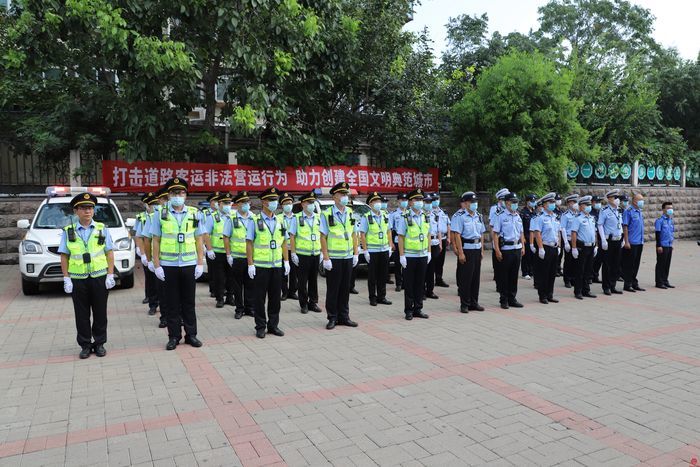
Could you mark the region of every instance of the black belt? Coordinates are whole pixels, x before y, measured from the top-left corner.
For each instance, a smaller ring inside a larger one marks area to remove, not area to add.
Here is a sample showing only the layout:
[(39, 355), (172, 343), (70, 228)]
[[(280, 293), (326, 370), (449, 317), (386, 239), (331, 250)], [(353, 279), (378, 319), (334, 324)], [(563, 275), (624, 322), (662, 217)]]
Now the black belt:
[(502, 244), (504, 246), (510, 246), (517, 245), (521, 242), (517, 241), (503, 241)]
[(609, 241), (618, 241), (622, 240), (622, 236), (617, 237), (619, 238), (614, 238), (614, 236), (613, 235), (609, 235), (607, 239)]
[(476, 244), (481, 243), (481, 239), (466, 239), (462, 237), (462, 243), (471, 244)]

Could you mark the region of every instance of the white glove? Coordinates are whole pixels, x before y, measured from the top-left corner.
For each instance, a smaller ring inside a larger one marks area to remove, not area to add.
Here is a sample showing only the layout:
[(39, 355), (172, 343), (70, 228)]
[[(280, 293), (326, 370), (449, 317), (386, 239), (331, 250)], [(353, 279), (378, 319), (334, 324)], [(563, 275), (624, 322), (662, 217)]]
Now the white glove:
[(332, 270), (332, 262), (329, 258), (329, 260), (324, 260), (322, 261), (324, 269), (328, 271)]
[(232, 267), (233, 265), (233, 259), (232, 255), (227, 255), (227, 261), (228, 265)]
[(432, 256), (431, 252), (428, 252), (427, 261), (427, 263), (430, 263), (432, 258)]
[(116, 282), (114, 278), (114, 274), (107, 274), (105, 282), (106, 289), (108, 290), (114, 288), (116, 284)]
[(560, 255), (561, 253), (561, 248), (559, 247), (557, 247), (557, 254)]
[(565, 244), (565, 250), (567, 253), (571, 251), (571, 248), (569, 243), (567, 241)]
[(140, 257), (140, 259), (144, 268), (147, 268), (148, 266), (148, 260), (145, 254), (141, 254)]
[(359, 261), (359, 255), (353, 255), (352, 262), (353, 260), (353, 268), (356, 267)]
[(248, 268), (248, 275), (251, 280), (255, 278), (256, 272), (256, 267), (253, 265), (249, 265)]
[(545, 252), (544, 248), (539, 248), (538, 253), (538, 255), (540, 259), (544, 259), (545, 257)]
[(369, 265), (371, 257), (369, 251), (365, 251), (364, 254), (363, 253), (366, 263), (368, 263)]
[(319, 255), (319, 264), (323, 264), (323, 256), (321, 255)]
[(594, 257), (597, 256), (598, 249), (597, 245), (595, 248), (594, 246)]
[(196, 264), (194, 272), (194, 277), (195, 279), (199, 279), (203, 274), (203, 265)]
[(137, 256), (141, 256), (143, 255), (141, 250), (140, 247), (136, 246), (136, 249), (135, 249)]
[(530, 249), (532, 253), (533, 254), (537, 254), (537, 249), (534, 244), (530, 244)]
[(607, 241), (603, 239), (601, 243), (601, 246), (604, 251), (607, 251), (608, 249), (608, 243)]
[(159, 267), (154, 269), (154, 273), (159, 280), (164, 281), (165, 281), (165, 273), (163, 268), (159, 266)]
[(291, 261), (296, 265), (294, 266), (299, 266), (299, 258), (297, 254), (295, 253), (291, 253)]
[(406, 268), (407, 266), (407, 261), (406, 256), (400, 256), (399, 261), (402, 268)]
[(151, 261), (148, 262), (148, 267), (149, 271), (154, 272), (155, 272), (155, 268), (153, 262)]
[(572, 248), (574, 249), (571, 249), (572, 256), (574, 259), (578, 259), (579, 256), (579, 252), (577, 248)]
[(206, 253), (207, 258), (210, 260), (214, 260), (216, 256), (214, 251), (212, 250), (207, 250)]
[(64, 286), (64, 292), (68, 294), (71, 294), (73, 290), (73, 286), (72, 281), (70, 277), (65, 277), (63, 278)]
[(284, 275), (287, 276), (289, 275), (291, 269), (289, 261), (284, 261), (283, 266), (284, 264)]

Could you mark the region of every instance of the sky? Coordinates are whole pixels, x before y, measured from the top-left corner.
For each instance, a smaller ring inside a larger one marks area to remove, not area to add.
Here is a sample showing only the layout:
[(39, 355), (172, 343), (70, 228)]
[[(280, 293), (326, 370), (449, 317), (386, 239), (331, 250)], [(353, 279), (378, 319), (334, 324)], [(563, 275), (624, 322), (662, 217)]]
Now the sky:
[[(438, 58), (446, 45), (445, 32), (445, 25), (450, 17), (455, 17), (461, 14), (480, 15), (487, 12), (490, 28), (489, 35), (495, 31), (499, 31), (504, 35), (513, 31), (524, 33), (538, 29), (538, 8), (547, 3), (547, 0), (422, 0), (422, 4), (416, 7), (413, 21), (406, 25), (406, 30), (419, 31), (427, 26), (433, 42), (435, 54)], [(667, 47), (676, 47), (683, 58), (695, 60), (700, 50), (700, 28), (697, 23), (700, 18), (700, 0), (631, 0), (636, 4), (649, 9), (656, 18), (654, 36), (657, 41)]]

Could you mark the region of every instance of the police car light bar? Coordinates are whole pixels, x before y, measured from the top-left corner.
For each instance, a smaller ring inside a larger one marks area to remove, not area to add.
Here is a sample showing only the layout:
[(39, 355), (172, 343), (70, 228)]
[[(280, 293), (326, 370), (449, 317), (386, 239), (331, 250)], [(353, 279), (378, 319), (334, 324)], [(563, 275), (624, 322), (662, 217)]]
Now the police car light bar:
[(111, 189), (107, 187), (101, 187), (98, 186), (94, 187), (88, 187), (84, 190), (96, 196), (108, 197), (111, 193)]
[(96, 196), (106, 197), (111, 194), (111, 190), (107, 187), (78, 187), (56, 186), (50, 186), (46, 188), (46, 193), (48, 197), (68, 196), (86, 192), (90, 193)]
[(70, 187), (62, 186), (50, 186), (46, 188), (46, 192), (47, 196), (51, 197), (62, 196), (66, 196), (71, 194)]

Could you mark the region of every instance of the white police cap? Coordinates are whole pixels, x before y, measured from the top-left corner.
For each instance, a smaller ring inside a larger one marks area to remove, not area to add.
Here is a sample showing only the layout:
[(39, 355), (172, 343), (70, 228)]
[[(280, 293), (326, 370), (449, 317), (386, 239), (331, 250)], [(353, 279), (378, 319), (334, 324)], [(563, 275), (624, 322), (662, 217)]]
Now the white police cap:
[(497, 199), (501, 199), (505, 197), (509, 192), (510, 191), (506, 188), (503, 188), (496, 192), (496, 197)]

